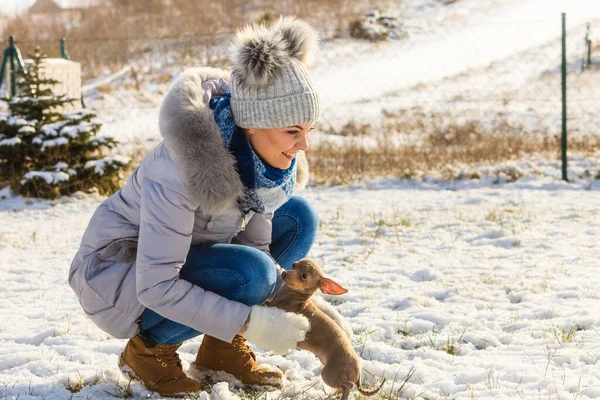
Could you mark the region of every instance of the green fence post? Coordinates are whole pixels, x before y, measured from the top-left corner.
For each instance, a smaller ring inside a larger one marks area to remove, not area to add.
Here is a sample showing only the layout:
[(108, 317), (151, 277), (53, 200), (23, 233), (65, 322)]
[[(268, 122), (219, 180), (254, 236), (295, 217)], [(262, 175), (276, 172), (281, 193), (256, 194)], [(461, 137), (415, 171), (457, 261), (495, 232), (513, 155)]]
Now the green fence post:
[(10, 48), (7, 47), (4, 51), (3, 53), (3, 57), (2, 64), (0, 68), (0, 86), (4, 81), (6, 67), (9, 57), (10, 52)]
[(562, 102), (562, 137), (561, 141), (562, 159), (562, 178), (564, 181), (568, 181), (567, 170), (567, 97), (567, 79), (566, 81), (567, 73), (566, 42), (566, 13), (562, 13), (562, 66), (561, 70)]
[(591, 54), (592, 42), (590, 32), (590, 24), (588, 21), (586, 31), (586, 36), (585, 41), (586, 39), (587, 55), (587, 65), (586, 63), (587, 68), (590, 68), (591, 64)]
[(63, 59), (70, 60), (70, 57), (67, 51), (66, 50), (66, 40), (65, 38), (61, 38), (60, 41), (60, 46), (61, 56)]
[(11, 97), (14, 97), (16, 95), (15, 68), (15, 51), (14, 36), (11, 35), (9, 38), (9, 49), (10, 71), (9, 75), (10, 81), (10, 85)]

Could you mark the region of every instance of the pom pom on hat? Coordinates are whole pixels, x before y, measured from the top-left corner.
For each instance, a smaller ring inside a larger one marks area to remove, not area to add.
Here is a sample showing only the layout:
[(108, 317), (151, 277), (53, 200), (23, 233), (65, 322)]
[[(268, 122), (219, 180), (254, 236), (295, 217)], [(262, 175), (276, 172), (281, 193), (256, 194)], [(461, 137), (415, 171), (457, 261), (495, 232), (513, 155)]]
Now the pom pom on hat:
[(268, 85), (270, 78), (278, 74), (283, 68), (288, 67), (293, 59), (299, 60), (303, 64), (307, 66), (312, 63), (318, 44), (318, 34), (307, 22), (299, 20), (294, 17), (279, 17), (281, 18), (270, 27), (251, 25), (246, 27), (235, 36), (233, 44), (232, 61), (233, 67), (232, 72), (240, 85), (248, 87), (263, 87)]

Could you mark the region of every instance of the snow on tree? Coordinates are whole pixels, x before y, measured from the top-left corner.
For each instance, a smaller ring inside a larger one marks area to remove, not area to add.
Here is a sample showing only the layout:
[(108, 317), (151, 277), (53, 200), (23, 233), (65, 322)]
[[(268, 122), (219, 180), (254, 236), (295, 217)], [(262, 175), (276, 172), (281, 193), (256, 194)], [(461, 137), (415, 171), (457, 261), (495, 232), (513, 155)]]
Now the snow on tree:
[(122, 168), (130, 162), (129, 158), (117, 155), (105, 156), (105, 151), (114, 148), (117, 143), (113, 138), (96, 135), (102, 126), (94, 112), (86, 109), (71, 113), (62, 113), (62, 106), (80, 100), (54, 94), (52, 88), (61, 82), (44, 77), (44, 56), (37, 47), (32, 57), (32, 62), (26, 70), (19, 70), (16, 74), (17, 96), (0, 99), (8, 104), (11, 115), (0, 115), (0, 172), (14, 191), (26, 196), (49, 198), (55, 198), (81, 190), (87, 191), (95, 187), (102, 194), (110, 194), (120, 187)]

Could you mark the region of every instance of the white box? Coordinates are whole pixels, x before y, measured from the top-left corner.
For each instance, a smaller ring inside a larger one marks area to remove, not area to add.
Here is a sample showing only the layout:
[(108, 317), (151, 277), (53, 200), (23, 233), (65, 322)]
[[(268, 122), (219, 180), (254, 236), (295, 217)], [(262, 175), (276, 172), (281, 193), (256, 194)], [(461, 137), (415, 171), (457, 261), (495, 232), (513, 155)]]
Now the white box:
[[(64, 94), (77, 99), (70, 104), (65, 104), (60, 112), (67, 113), (76, 111), (81, 109), (81, 64), (76, 62), (60, 58), (48, 58), (43, 60), (41, 75), (47, 79), (54, 79), (60, 82), (52, 87), (53, 94), (57, 96)], [(26, 69), (33, 61), (31, 59), (24, 60)]]

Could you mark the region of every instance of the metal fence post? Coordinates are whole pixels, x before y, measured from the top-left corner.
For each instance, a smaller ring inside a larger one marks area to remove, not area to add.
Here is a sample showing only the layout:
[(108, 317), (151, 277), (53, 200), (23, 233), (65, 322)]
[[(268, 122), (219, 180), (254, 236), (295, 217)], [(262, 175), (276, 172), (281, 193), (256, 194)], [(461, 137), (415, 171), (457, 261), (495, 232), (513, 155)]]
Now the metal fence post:
[(587, 67), (589, 68), (591, 65), (591, 53), (592, 43), (590, 31), (590, 24), (588, 21), (587, 25), (586, 34), (586, 39), (585, 37), (586, 42), (587, 52)]
[(10, 52), (10, 48), (7, 47), (4, 51), (3, 53), (3, 57), (2, 64), (0, 68), (0, 86), (4, 81), (6, 67), (9, 57)]
[(9, 49), (10, 71), (9, 75), (10, 83), (10, 87), (11, 97), (14, 97), (16, 94), (16, 83), (15, 72), (16, 74), (15, 67), (15, 51), (14, 36), (11, 35), (9, 38)]
[(63, 59), (70, 60), (70, 57), (67, 51), (66, 50), (66, 40), (65, 38), (61, 38), (60, 41), (60, 46), (61, 56)]
[(561, 142), (562, 158), (562, 178), (564, 181), (568, 181), (567, 170), (567, 97), (567, 83), (566, 79), (567, 73), (566, 44), (566, 14), (562, 12), (562, 65), (561, 69), (562, 103), (562, 138)]

